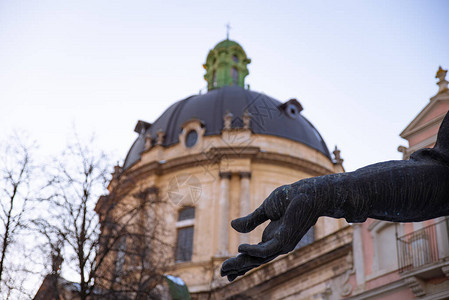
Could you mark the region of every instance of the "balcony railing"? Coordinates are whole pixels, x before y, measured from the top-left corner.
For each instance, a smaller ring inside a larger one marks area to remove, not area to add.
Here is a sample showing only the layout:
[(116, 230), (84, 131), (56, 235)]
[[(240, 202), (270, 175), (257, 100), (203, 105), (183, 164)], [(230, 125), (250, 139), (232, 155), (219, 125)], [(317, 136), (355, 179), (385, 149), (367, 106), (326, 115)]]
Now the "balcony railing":
[(449, 247), (447, 234), (448, 234), (446, 218), (444, 220), (421, 229), (397, 238), (398, 263), (400, 272), (408, 271), (423, 266), (438, 262), (442, 259), (447, 256), (448, 248)]

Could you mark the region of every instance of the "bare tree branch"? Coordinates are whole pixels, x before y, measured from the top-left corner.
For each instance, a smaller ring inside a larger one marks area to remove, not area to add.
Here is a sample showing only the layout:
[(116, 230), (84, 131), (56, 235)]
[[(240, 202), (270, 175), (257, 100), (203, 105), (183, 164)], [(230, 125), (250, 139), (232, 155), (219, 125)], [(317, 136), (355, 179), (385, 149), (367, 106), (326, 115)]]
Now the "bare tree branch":
[[(29, 204), (31, 200), (31, 188), (35, 167), (32, 158), (32, 150), (36, 148), (36, 144), (29, 141), (25, 133), (22, 132), (13, 134), (6, 140), (0, 142), (0, 221), (0, 297), (9, 298), (16, 292), (25, 293), (23, 288), (24, 278), (20, 276), (24, 271), (20, 264), (24, 262), (17, 261), (18, 242), (24, 230), (28, 228), (29, 214), (27, 214), (31, 209)], [(22, 252), (21, 255), (26, 256)]]

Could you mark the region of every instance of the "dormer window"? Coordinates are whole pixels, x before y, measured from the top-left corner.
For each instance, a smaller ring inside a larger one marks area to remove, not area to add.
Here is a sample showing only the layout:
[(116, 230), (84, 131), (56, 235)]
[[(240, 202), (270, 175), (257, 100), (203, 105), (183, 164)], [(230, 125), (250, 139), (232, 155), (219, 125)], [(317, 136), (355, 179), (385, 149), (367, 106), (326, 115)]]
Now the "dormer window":
[(205, 132), (205, 126), (204, 122), (196, 118), (192, 118), (185, 122), (181, 126), (181, 131), (179, 135), (179, 140), (184, 147), (190, 151), (194, 149), (201, 144), (203, 136)]
[(234, 54), (232, 58), (235, 63), (238, 63), (239, 61), (238, 57), (235, 55)]
[(298, 118), (298, 117), (300, 113), (303, 109), (302, 105), (295, 99), (291, 99), (286, 102), (280, 105), (280, 107), (290, 118), (294, 119)]

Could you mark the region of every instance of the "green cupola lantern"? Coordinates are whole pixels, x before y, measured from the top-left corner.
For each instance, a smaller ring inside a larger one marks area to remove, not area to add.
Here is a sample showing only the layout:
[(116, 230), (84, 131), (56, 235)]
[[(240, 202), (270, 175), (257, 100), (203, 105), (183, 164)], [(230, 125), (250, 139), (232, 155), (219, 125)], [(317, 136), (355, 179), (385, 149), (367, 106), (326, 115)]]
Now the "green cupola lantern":
[(249, 73), (247, 66), (251, 61), (247, 56), (244, 50), (237, 42), (226, 39), (215, 46), (209, 53), (207, 57), (206, 62), (203, 66), (206, 70), (204, 77), (208, 83), (208, 90), (216, 89), (221, 87), (234, 85), (238, 86), (245, 87), (245, 78)]

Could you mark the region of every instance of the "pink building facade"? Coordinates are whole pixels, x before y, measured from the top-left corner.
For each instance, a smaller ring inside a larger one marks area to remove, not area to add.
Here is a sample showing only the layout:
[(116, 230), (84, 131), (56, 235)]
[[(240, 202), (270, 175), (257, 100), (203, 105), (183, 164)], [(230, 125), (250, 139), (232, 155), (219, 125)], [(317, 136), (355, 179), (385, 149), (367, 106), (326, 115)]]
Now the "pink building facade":
[[(353, 224), (353, 272), (348, 281), (353, 288), (351, 293), (344, 299), (449, 299), (449, 242), (448, 235), (449, 217), (441, 217), (436, 219), (421, 222), (409, 223), (394, 223), (371, 219), (361, 224)], [(438, 129), (445, 115), (449, 110), (449, 97), (448, 82), (445, 78), (447, 71), (440, 67), (436, 75), (438, 82), (439, 89), (437, 93), (423, 109), (403, 131), (400, 136), (408, 141), (409, 147), (400, 146), (397, 150), (403, 153), (403, 159), (408, 159), (412, 153), (419, 149), (432, 147), (435, 143)]]

